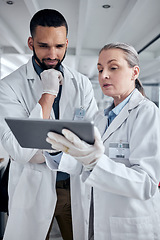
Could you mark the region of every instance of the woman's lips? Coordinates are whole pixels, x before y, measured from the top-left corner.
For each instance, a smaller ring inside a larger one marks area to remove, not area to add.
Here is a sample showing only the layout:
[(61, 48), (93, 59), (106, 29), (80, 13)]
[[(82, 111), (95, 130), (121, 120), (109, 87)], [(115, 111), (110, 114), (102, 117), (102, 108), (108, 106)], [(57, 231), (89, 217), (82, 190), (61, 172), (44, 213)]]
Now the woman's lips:
[(111, 84), (103, 84), (103, 88), (107, 88), (113, 85)]

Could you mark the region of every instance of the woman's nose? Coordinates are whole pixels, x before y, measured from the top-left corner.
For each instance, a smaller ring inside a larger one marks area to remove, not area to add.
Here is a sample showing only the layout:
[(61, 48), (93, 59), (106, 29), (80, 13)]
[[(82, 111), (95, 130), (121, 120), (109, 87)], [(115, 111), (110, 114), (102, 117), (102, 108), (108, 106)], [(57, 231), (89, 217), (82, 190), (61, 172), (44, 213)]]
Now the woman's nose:
[(109, 77), (109, 72), (107, 70), (103, 70), (102, 75), (102, 76), (104, 79), (108, 79)]

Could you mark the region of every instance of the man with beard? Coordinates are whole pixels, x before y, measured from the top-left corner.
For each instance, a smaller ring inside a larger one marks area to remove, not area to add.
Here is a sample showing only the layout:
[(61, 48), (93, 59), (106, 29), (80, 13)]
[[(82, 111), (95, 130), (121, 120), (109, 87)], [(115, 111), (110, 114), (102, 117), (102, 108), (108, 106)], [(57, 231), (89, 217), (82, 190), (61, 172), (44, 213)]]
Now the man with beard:
[[(17, 141), (5, 122), (4, 117), (10, 117), (27, 118), (60, 119), (73, 120), (81, 117), (83, 119), (91, 119), (97, 110), (97, 105), (95, 100), (91, 83), (88, 78), (61, 63), (65, 56), (68, 44), (67, 34), (68, 32), (68, 26), (62, 14), (55, 10), (47, 9), (43, 9), (36, 13), (31, 20), (30, 25), (31, 37), (28, 38), (28, 46), (33, 52), (33, 56), (27, 63), (5, 78), (0, 83), (0, 136), (3, 146), (10, 155), (11, 161), (9, 179), (9, 215), (4, 236), (4, 240), (40, 240), (49, 239), (49, 233), (55, 216), (56, 217), (63, 239), (68, 240), (80, 240), (84, 239), (84, 228), (83, 213), (81, 199), (81, 185), (79, 175), (75, 176), (66, 173), (59, 167), (61, 159), (67, 158), (67, 154), (60, 152), (52, 154), (45, 152), (46, 159), (42, 150), (21, 148)], [(51, 160), (54, 166), (52, 170), (48, 167)]]

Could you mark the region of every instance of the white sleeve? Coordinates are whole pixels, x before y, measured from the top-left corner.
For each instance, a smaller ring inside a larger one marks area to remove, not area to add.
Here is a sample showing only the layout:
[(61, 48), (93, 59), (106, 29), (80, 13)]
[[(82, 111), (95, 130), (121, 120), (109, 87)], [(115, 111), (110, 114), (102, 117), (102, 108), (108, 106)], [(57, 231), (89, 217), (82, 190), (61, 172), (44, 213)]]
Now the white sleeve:
[[(90, 174), (86, 179), (85, 183), (105, 191), (115, 194), (127, 197), (135, 198), (143, 200), (147, 200), (153, 196), (157, 190), (160, 176), (160, 122), (159, 109), (151, 105), (151, 107), (145, 106), (138, 113), (133, 125), (129, 142), (130, 148), (130, 154), (129, 159), (130, 167), (128, 167), (124, 164), (119, 162), (114, 161), (110, 158), (108, 156), (104, 155), (100, 158)], [(118, 135), (118, 129), (117, 132)]]
[[(55, 156), (52, 156), (47, 152), (45, 150), (44, 155), (46, 159), (46, 163), (49, 168), (53, 171), (58, 171), (65, 172), (69, 174), (74, 175), (81, 174), (82, 170), (82, 164), (81, 164), (71, 156), (67, 154), (63, 153), (58, 154), (55, 160)], [(55, 161), (57, 161), (58, 159), (59, 163)]]
[[(20, 117), (18, 118), (33, 117), (42, 118), (42, 111), (41, 106), (37, 103), (34, 108), (31, 112), (29, 117), (29, 114), (25, 108), (19, 100), (15, 93), (10, 86), (9, 86), (4, 82), (0, 82), (0, 134), (0, 138), (2, 145), (6, 151), (10, 156), (12, 159), (18, 162), (23, 163), (30, 161), (32, 158), (32, 162), (34, 162), (34, 156), (38, 150), (39, 149), (32, 149), (22, 148), (17, 141), (10, 129), (5, 121), (5, 117)], [(40, 163), (44, 161), (44, 158), (42, 154), (39, 154), (40, 160), (39, 158)]]

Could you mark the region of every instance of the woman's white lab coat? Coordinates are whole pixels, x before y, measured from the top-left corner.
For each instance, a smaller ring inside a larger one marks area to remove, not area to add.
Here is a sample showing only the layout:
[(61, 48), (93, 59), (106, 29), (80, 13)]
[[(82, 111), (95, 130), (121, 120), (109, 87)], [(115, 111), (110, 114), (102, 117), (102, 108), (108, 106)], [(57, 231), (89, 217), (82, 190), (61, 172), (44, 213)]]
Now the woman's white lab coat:
[[(31, 117), (42, 118), (42, 111), (41, 107), (38, 103), (42, 93), (42, 87), (41, 80), (33, 69), (32, 60), (31, 60), (25, 65), (24, 65), (3, 80), (0, 81), (0, 136), (2, 144), (13, 160), (10, 167), (9, 186), (9, 216), (4, 237), (5, 240), (44, 240), (49, 228), (53, 215), (57, 199), (55, 187), (56, 177), (56, 172), (51, 171), (44, 162), (44, 158), (41, 151), (21, 148), (13, 135), (7, 126), (4, 120), (5, 117), (16, 117), (20, 118)], [(64, 66), (64, 75), (62, 91), (60, 102), (60, 119), (74, 119), (76, 109), (84, 108), (86, 112), (85, 118), (91, 118), (97, 110), (96, 100), (93, 97), (93, 91), (90, 81), (84, 76)], [(71, 175), (71, 196), (74, 240), (82, 240), (84, 231), (84, 225), (81, 200), (75, 196), (78, 188), (80, 193), (80, 186), (79, 175)], [(54, 119), (54, 113), (52, 112), (52, 116)]]
[[(98, 161), (92, 172), (83, 171), (82, 178), (85, 183), (84, 199), (85, 219), (85, 228), (86, 230), (85, 239), (88, 240), (89, 214), (91, 198), (91, 189), (93, 186), (94, 218), (94, 240), (160, 240), (160, 194), (158, 188), (158, 183), (160, 179), (160, 120), (159, 109), (150, 101), (146, 99), (140, 94), (138, 90), (135, 90), (128, 103), (110, 125), (106, 132), (105, 129), (109, 118), (102, 112), (96, 113), (95, 123), (99, 129), (105, 146), (105, 153)], [(61, 167), (68, 167), (62, 157)]]
[(94, 240), (160, 240), (160, 194), (158, 190), (158, 183), (160, 179), (160, 122), (159, 109), (153, 103), (146, 99), (136, 89), (128, 103), (110, 125), (104, 134), (108, 118), (102, 113), (96, 116), (95, 122), (101, 132), (103, 141), (105, 146), (105, 154), (101, 157), (91, 173), (85, 180), (86, 186), (86, 200), (85, 204), (86, 210), (86, 230), (88, 226), (89, 212), (88, 210), (91, 196), (90, 191), (93, 186), (94, 216)]

